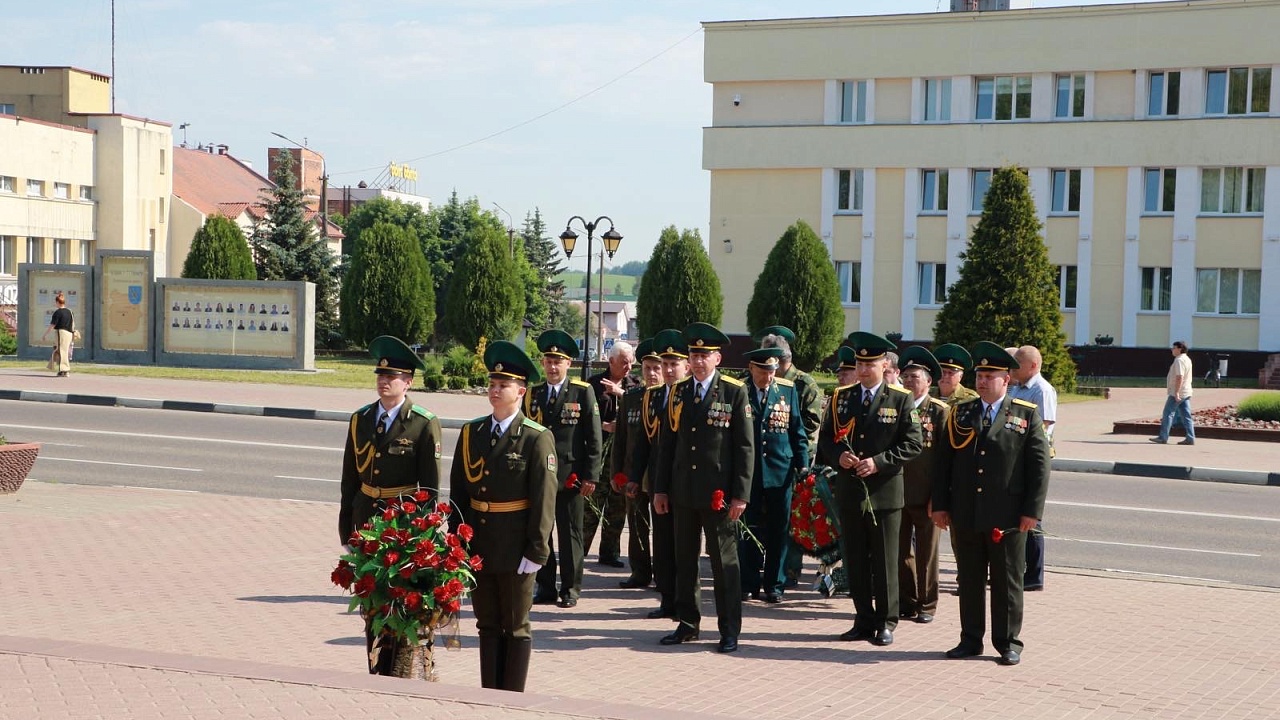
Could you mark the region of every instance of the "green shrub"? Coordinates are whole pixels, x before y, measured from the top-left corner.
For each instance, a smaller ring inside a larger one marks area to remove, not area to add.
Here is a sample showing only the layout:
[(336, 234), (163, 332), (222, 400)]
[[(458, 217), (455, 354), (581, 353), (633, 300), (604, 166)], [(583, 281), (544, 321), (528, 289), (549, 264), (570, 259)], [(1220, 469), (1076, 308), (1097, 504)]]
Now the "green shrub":
[(9, 331), (8, 326), (4, 323), (0, 321), (0, 355), (11, 355), (16, 353), (17, 347), (17, 341), (13, 334)]
[(473, 360), (473, 353), (465, 347), (460, 345), (455, 345), (448, 350), (442, 364), (443, 373), (448, 376), (454, 376), (465, 378), (471, 376)]
[(487, 387), (489, 382), (489, 377), (487, 372), (479, 372), (477, 373), (472, 373), (469, 378), (470, 387)]
[(430, 375), (443, 375), (443, 362), (437, 355), (427, 355), (422, 358), (426, 369), (421, 373), (425, 376)]
[(468, 385), (468, 377), (449, 375), (447, 378), (447, 384), (448, 388), (458, 390), (465, 389)]
[(425, 389), (429, 391), (437, 391), (445, 388), (445, 378), (443, 374), (438, 371), (424, 374), (423, 381)]
[(1244, 418), (1262, 421), (1280, 421), (1280, 391), (1263, 391), (1248, 396), (1238, 404), (1238, 414)]

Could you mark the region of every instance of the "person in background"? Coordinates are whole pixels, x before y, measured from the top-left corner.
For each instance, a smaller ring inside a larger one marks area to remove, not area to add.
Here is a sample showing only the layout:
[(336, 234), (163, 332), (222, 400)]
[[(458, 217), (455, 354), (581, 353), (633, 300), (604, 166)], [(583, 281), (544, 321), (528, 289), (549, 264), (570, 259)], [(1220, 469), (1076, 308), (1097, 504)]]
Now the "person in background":
[(48, 366), (51, 371), (56, 367), (58, 377), (67, 377), (70, 369), (71, 350), (74, 336), (74, 318), (72, 313), (66, 306), (65, 294), (59, 290), (55, 296), (55, 303), (57, 307), (52, 314), (51, 322), (42, 335), (42, 341), (46, 341), (50, 331), (56, 331), (56, 341), (54, 350)]
[(645, 402), (648, 388), (662, 388), (662, 359), (654, 349), (652, 338), (640, 342), (637, 349), (641, 364), (641, 382), (627, 390), (621, 399), (613, 432), (613, 446), (610, 452), (610, 483), (614, 484), (615, 479), (623, 482), (622, 493), (626, 499), (627, 518), (630, 529), (628, 544), (629, 577), (618, 585), (624, 589), (648, 588), (653, 575), (653, 567), (651, 545), (651, 486), (646, 468), (639, 477), (629, 477), (636, 447), (645, 436)]
[[(1009, 389), (1009, 396), (1036, 404), (1040, 411), (1046, 435), (1050, 445), (1050, 457), (1053, 457), (1053, 434), (1056, 421), (1057, 391), (1041, 373), (1043, 361), (1041, 353), (1034, 345), (1023, 345), (1012, 352), (1019, 368), (1011, 370), (1010, 375), (1014, 382)], [(1040, 591), (1044, 589), (1045, 540), (1041, 524), (1037, 522), (1036, 531), (1027, 537), (1026, 569), (1024, 579), (1024, 591)]]
[(972, 366), (972, 358), (966, 349), (951, 342), (935, 347), (932, 352), (940, 367), (941, 374), (937, 379), (938, 397), (953, 407), (959, 402), (978, 396), (976, 392), (962, 385), (963, 376)]
[(901, 357), (903, 386), (912, 393), (913, 412), (921, 428), (922, 453), (904, 466), (904, 504), (899, 546), (899, 616), (923, 624), (932, 622), (938, 605), (938, 533), (931, 516), (931, 499), (933, 489), (936, 447), (950, 406), (928, 394), (934, 377), (941, 373), (933, 354), (920, 345), (905, 349)]
[(899, 365), (899, 355), (891, 351), (885, 354), (885, 359), (886, 363), (884, 375), (884, 381), (892, 386), (903, 387), (899, 380), (901, 371)]
[(1194, 445), (1195, 441), (1194, 425), (1190, 408), (1190, 399), (1193, 393), (1192, 386), (1192, 364), (1187, 354), (1187, 346), (1182, 340), (1172, 343), (1171, 350), (1174, 359), (1168, 372), (1166, 388), (1168, 396), (1163, 410), (1160, 430), (1158, 436), (1149, 441), (1161, 444), (1167, 443), (1175, 413), (1185, 432), (1185, 437), (1178, 445)]
[[(641, 382), (630, 372), (636, 360), (634, 348), (626, 341), (616, 341), (609, 353), (607, 369), (588, 378), (588, 382), (594, 390), (602, 429), (602, 447), (606, 449), (602, 459), (602, 467), (610, 468), (613, 445), (611, 439), (614, 434), (623, 395), (633, 388), (641, 388)], [(621, 569), (625, 564), (621, 559), (621, 535), (627, 518), (626, 497), (605, 478), (605, 482), (598, 482), (593, 498), (595, 504), (603, 514), (603, 518), (590, 510), (584, 513), (583, 532), (583, 544), (584, 554), (589, 551), (598, 528), (601, 536), (598, 551), (598, 564)]]

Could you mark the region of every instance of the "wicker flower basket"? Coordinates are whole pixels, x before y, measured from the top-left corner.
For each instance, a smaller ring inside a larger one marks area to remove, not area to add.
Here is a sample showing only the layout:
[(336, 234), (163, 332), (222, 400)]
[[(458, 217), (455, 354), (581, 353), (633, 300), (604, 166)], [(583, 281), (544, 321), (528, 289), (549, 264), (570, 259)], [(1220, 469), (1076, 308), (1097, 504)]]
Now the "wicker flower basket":
[(37, 457), (40, 443), (11, 443), (0, 446), (0, 494), (8, 494), (17, 492), (29, 473)]

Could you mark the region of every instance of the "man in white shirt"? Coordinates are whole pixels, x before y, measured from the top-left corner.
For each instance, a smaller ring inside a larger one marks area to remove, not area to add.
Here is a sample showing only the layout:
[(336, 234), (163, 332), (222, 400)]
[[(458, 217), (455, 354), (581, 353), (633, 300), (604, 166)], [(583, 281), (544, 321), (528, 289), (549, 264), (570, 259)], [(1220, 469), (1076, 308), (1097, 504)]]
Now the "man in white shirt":
[[(1052, 440), (1056, 418), (1057, 396), (1056, 390), (1041, 374), (1043, 360), (1040, 351), (1033, 345), (1025, 345), (1011, 352), (1020, 366), (1009, 371), (1015, 384), (1010, 385), (1008, 393), (1011, 397), (1034, 403), (1040, 411), (1046, 436), (1050, 442), (1050, 456), (1053, 457)], [(1040, 531), (1027, 536), (1026, 563), (1024, 591), (1041, 591), (1044, 585), (1044, 536)], [(1042, 530), (1041, 525), (1037, 522), (1036, 530)]]
[(1178, 445), (1194, 445), (1195, 441), (1194, 425), (1189, 404), (1192, 393), (1192, 364), (1187, 354), (1187, 345), (1180, 339), (1172, 344), (1171, 351), (1174, 359), (1167, 376), (1167, 391), (1168, 395), (1162, 415), (1160, 432), (1156, 438), (1150, 438), (1151, 442), (1167, 444), (1173, 418), (1176, 414), (1185, 431), (1185, 437)]

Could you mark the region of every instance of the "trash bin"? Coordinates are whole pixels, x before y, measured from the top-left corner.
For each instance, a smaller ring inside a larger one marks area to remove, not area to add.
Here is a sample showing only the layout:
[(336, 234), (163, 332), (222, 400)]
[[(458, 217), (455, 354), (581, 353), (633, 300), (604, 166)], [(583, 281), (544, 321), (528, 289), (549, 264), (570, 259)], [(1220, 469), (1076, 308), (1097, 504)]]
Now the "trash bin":
[(1218, 372), (1221, 379), (1226, 379), (1228, 376), (1228, 363), (1229, 355), (1220, 355), (1218, 358)]

